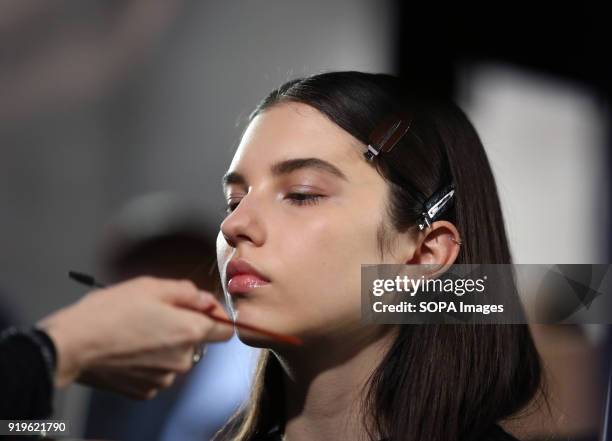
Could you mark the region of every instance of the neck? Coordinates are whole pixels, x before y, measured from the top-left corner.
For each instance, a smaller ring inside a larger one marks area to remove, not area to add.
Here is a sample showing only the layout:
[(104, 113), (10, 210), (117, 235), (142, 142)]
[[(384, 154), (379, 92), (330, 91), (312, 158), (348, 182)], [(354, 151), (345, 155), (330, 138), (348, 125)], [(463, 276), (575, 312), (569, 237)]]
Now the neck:
[(295, 353), (276, 353), (284, 372), (285, 408), (286, 421), (285, 428), (285, 440), (290, 441), (308, 441), (325, 439), (344, 440), (366, 440), (365, 422), (369, 420), (361, 412), (362, 400), (367, 389), (368, 379), (380, 362), (393, 340), (395, 333), (389, 331), (389, 326), (380, 328), (363, 328), (335, 340), (330, 338), (311, 344)]

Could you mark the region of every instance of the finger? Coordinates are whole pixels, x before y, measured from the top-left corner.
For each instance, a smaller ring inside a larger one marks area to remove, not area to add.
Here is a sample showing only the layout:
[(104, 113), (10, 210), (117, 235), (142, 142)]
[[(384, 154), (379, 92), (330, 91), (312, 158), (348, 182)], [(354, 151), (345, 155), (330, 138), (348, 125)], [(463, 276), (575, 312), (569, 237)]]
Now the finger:
[(180, 354), (180, 356), (174, 360), (172, 367), (172, 371), (178, 374), (186, 374), (191, 371), (194, 366), (194, 356), (197, 350), (198, 344), (193, 344), (188, 346), (188, 348), (183, 350)]
[(123, 370), (117, 371), (113, 370), (101, 369), (82, 373), (79, 382), (96, 388), (105, 390), (120, 394), (136, 400), (141, 400), (150, 399), (156, 396), (159, 390), (158, 384), (159, 382), (147, 380), (138, 377), (128, 371)]
[(105, 372), (106, 384), (126, 392), (130, 391), (134, 394), (142, 395), (142, 398), (146, 398), (146, 391), (165, 389), (170, 387), (175, 381), (177, 374), (171, 370), (163, 370), (140, 368), (125, 368), (127, 369), (116, 370)]
[(173, 372), (172, 366), (164, 367), (152, 366), (154, 367), (148, 366), (139, 366), (135, 367), (130, 367), (129, 370), (131, 372), (139, 372), (140, 377), (150, 376), (148, 377), (159, 376), (163, 376)]
[(196, 310), (201, 310), (218, 301), (212, 293), (199, 290), (193, 282), (186, 280), (164, 280), (160, 282), (160, 294), (162, 299), (166, 302), (173, 305)]
[(192, 344), (210, 342), (225, 341), (231, 338), (234, 331), (233, 324), (220, 322), (213, 319), (208, 314), (213, 313), (215, 316), (224, 318), (229, 320), (223, 308), (219, 305), (213, 305), (216, 307), (207, 313), (198, 312), (186, 310), (180, 311), (183, 317), (183, 323), (189, 327), (190, 331), (188, 337), (188, 342)]
[(138, 382), (141, 388), (145, 386), (152, 388), (164, 389), (169, 387), (173, 384), (177, 377), (177, 373), (172, 368), (166, 369), (143, 367), (136, 367), (138, 368), (121, 369), (123, 370), (115, 372), (117, 377), (123, 377), (129, 380)]
[[(172, 372), (182, 374), (188, 372), (192, 365), (191, 361), (194, 347), (193, 337), (189, 337), (187, 344), (183, 341), (173, 343), (168, 346), (149, 351), (140, 355), (136, 363), (129, 367), (129, 370), (134, 372), (140, 371), (147, 375), (153, 375)], [(189, 331), (193, 333), (196, 331)]]
[[(176, 373), (172, 372), (155, 373), (139, 370), (131, 371), (120, 373), (118, 374), (116, 380), (121, 379), (125, 385), (124, 387), (129, 387), (126, 385), (134, 385), (133, 390), (136, 391), (140, 390), (140, 391), (152, 389), (164, 389), (171, 386), (176, 378)], [(123, 384), (118, 381), (115, 381), (115, 384)]]
[(142, 387), (150, 389), (165, 389), (170, 387), (174, 382), (176, 378), (176, 373), (172, 372), (169, 372), (161, 374), (157, 373), (157, 374), (143, 372), (137, 373), (138, 377), (137, 380)]
[(134, 380), (120, 385), (115, 385), (107, 390), (118, 393), (134, 400), (149, 400), (155, 398), (159, 392), (158, 388), (149, 386), (147, 383), (139, 382), (138, 380)]
[(113, 392), (134, 400), (146, 400), (154, 398), (158, 394), (158, 389), (149, 387), (145, 385), (140, 385), (136, 382), (132, 381), (133, 382), (127, 382), (123, 384), (117, 384), (113, 383), (109, 384), (93, 384), (84, 382), (82, 383), (94, 387), (97, 389)]
[(177, 343), (165, 348), (154, 350), (142, 355), (138, 361), (139, 365), (134, 367), (130, 367), (130, 371), (136, 372), (137, 371), (142, 372), (146, 376), (155, 376), (159, 374), (165, 374), (169, 373), (184, 374), (188, 373), (195, 366), (194, 357), (197, 352), (201, 352), (200, 358), (204, 356), (206, 348), (202, 343), (192, 341), (188, 343)]
[(177, 374), (186, 374), (193, 368), (194, 362), (193, 364), (194, 349), (197, 344), (191, 343), (178, 345), (171, 349), (157, 354), (158, 359), (163, 359), (164, 367), (169, 372), (173, 372)]

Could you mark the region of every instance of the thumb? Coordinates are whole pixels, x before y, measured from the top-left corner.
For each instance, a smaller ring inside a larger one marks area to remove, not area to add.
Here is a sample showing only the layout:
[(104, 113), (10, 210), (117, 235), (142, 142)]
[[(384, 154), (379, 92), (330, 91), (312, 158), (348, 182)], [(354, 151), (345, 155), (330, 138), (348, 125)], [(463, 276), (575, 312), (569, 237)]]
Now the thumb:
[(200, 311), (215, 303), (218, 303), (215, 296), (211, 293), (199, 290), (192, 282), (186, 281), (169, 281), (164, 283), (164, 288), (161, 292), (161, 298), (167, 303), (181, 307)]

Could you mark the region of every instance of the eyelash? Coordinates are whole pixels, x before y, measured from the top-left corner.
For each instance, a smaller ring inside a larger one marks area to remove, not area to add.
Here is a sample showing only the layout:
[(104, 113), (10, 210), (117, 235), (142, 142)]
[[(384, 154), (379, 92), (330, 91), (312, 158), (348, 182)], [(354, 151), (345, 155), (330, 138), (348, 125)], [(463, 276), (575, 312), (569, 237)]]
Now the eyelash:
[[(318, 203), (322, 197), (322, 195), (306, 193), (290, 193), (286, 196), (293, 196), (293, 198), (289, 198), (292, 204), (299, 205), (309, 205), (307, 204), (313, 205)], [(300, 198), (296, 198), (296, 196), (299, 197)]]
[[(291, 204), (299, 206), (310, 205), (314, 205), (320, 202), (320, 200), (324, 195), (305, 193), (287, 193), (286, 197), (290, 202)], [(227, 214), (228, 214), (235, 210), (239, 204), (239, 201), (235, 203), (228, 203), (226, 210)]]

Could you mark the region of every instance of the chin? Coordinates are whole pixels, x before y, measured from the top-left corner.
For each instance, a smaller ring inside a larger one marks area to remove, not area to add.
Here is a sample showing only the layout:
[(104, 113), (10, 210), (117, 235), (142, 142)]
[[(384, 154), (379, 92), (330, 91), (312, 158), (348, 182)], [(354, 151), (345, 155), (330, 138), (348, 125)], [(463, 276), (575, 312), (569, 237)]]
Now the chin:
[(268, 349), (272, 349), (277, 347), (278, 343), (265, 336), (262, 336), (256, 333), (246, 330), (237, 330), (236, 332), (238, 337), (241, 342), (248, 346), (256, 348)]
[[(251, 304), (249, 300), (239, 300), (232, 305), (232, 310), (234, 319), (242, 323), (258, 327), (272, 332), (301, 338), (301, 333), (295, 325), (296, 320), (286, 315), (279, 316), (277, 311), (273, 313), (266, 309), (262, 308), (255, 304)], [(264, 334), (251, 330), (239, 328), (234, 328), (239, 339), (244, 343), (250, 346), (261, 348), (268, 348), (272, 349), (290, 346), (288, 343), (284, 343)]]

